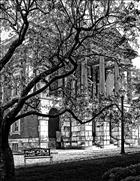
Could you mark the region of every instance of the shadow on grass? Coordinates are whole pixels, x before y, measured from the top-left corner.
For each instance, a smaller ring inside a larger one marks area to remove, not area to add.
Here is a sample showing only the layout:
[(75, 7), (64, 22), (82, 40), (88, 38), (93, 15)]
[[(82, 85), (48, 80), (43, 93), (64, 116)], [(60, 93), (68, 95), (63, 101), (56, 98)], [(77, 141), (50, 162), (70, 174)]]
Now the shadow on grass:
[(75, 161), (64, 163), (58, 163), (50, 165), (42, 166), (37, 166), (25, 168), (22, 168), (16, 169), (16, 175), (17, 181), (68, 181), (101, 181), (102, 176), (104, 172), (111, 168), (117, 167), (120, 166), (124, 167), (133, 164), (139, 163), (140, 161), (140, 153), (127, 154), (118, 156), (102, 158), (95, 159), (91, 159), (80, 161)]

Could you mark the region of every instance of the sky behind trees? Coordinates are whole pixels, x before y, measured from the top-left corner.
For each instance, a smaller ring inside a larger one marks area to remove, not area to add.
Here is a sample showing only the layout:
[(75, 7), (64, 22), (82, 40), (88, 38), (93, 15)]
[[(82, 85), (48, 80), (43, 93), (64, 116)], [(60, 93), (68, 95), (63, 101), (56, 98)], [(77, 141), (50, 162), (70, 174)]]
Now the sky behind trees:
[(137, 51), (138, 51), (138, 57), (136, 57), (133, 61), (133, 65), (137, 67), (138, 68), (140, 68), (140, 36), (138, 40), (139, 47)]
[(139, 56), (133, 60), (133, 65), (137, 67), (138, 68), (140, 68), (140, 48), (139, 50)]

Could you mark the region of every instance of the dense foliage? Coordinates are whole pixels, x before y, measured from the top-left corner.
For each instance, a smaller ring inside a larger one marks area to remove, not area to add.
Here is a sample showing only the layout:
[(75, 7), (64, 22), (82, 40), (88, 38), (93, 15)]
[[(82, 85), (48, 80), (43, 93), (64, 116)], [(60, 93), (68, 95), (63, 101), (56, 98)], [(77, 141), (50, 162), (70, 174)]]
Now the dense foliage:
[[(123, 181), (126, 180), (124, 181), (129, 180), (136, 180), (134, 179), (135, 177), (133, 176), (138, 176), (140, 173), (140, 164), (135, 164), (137, 165), (131, 165), (127, 167), (123, 168), (124, 167), (118, 167), (111, 169), (108, 171), (104, 173), (103, 178), (102, 176), (103, 181), (110, 181), (108, 180), (112, 179), (112, 181), (119, 181), (119, 180)], [(129, 177), (132, 176), (134, 177)]]

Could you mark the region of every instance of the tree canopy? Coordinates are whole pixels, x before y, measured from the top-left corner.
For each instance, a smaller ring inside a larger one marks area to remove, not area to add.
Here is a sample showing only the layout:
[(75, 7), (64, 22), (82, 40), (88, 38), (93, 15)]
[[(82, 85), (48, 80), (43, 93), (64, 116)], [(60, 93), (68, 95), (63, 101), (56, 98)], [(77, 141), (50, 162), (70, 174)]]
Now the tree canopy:
[[(87, 46), (88, 41), (95, 46), (96, 42), (101, 42), (101, 44), (98, 43), (97, 48), (103, 48), (103, 43), (104, 41), (107, 48), (103, 53), (104, 56), (107, 55), (114, 58), (115, 56), (110, 51), (117, 54), (121, 48), (120, 46), (126, 41), (134, 39), (136, 31), (138, 31), (139, 25), (138, 27), (139, 21), (138, 21), (139, 12), (136, 6), (133, 2), (129, 3), (125, 3), (125, 1), (115, 1), (111, 0), (101, 1), (61, 1), (27, 1), (23, 0), (19, 1), (10, 1), (10, 0), (5, 3), (1, 4), (2, 15), (1, 16), (3, 28), (10, 31), (13, 38), (9, 42), (7, 46), (7, 51), (0, 61), (1, 66), (1, 70), (9, 68), (9, 71), (5, 71), (12, 75), (15, 70), (8, 67), (13, 66), (15, 67), (15, 61), (18, 65), (17, 69), (22, 67), (30, 63), (34, 68), (34, 70), (37, 69), (37, 74), (27, 80), (22, 81), (24, 93), (22, 92), (19, 99), (15, 100), (14, 104), (15, 116), (20, 112), (18, 102), (20, 102), (20, 110), (24, 104), (31, 96), (28, 95), (31, 90), (38, 82), (43, 81), (45, 85), (38, 90), (32, 95), (36, 95), (44, 90), (56, 80), (71, 74), (76, 68), (77, 61), (82, 61), (83, 57), (87, 56), (87, 54), (91, 54), (90, 59), (96, 55), (101, 55), (101, 52), (98, 50), (91, 53), (92, 47)], [(105, 37), (109, 35), (113, 27), (123, 32), (123, 37), (118, 39), (118, 43), (114, 38), (116, 44), (106, 41)], [(44, 79), (57, 70), (65, 69), (65, 74), (60, 75), (48, 82)], [(128, 48), (127, 52), (130, 54), (131, 48)], [(3, 108), (7, 108), (5, 104)], [(16, 112), (15, 107), (18, 107)], [(11, 78), (9, 75), (7, 79)], [(22, 98), (22, 101), (18, 101)]]

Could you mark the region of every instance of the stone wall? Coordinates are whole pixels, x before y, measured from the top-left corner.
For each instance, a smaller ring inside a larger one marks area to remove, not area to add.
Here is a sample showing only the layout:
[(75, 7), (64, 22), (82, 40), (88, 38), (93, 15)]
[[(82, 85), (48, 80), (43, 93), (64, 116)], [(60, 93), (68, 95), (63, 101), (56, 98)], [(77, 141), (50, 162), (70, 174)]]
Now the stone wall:
[(26, 158), (25, 160), (24, 154), (13, 154), (15, 167), (22, 167), (26, 166), (29, 167), (27, 166), (38, 165), (42, 165), (47, 163), (48, 162), (52, 161), (52, 156), (37, 157)]
[(9, 139), (9, 144), (13, 152), (22, 152), (24, 149), (29, 148), (39, 147), (39, 138), (21, 138), (19, 139)]
[(92, 146), (93, 137), (92, 136), (92, 122), (84, 124), (81, 124), (73, 118), (72, 118), (68, 113), (66, 117), (66, 115), (62, 118), (63, 120), (63, 124), (61, 128), (62, 136), (64, 144), (64, 147), (70, 147), (68, 146), (78, 147), (82, 147)]

